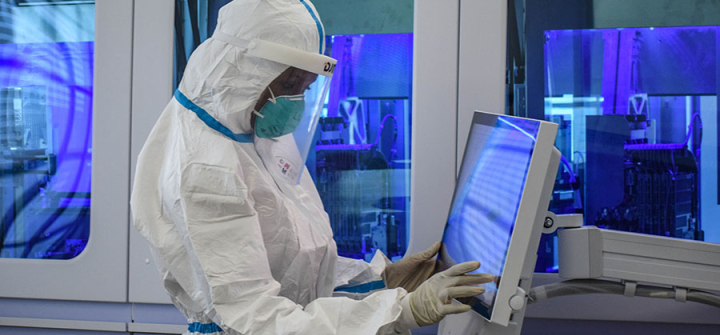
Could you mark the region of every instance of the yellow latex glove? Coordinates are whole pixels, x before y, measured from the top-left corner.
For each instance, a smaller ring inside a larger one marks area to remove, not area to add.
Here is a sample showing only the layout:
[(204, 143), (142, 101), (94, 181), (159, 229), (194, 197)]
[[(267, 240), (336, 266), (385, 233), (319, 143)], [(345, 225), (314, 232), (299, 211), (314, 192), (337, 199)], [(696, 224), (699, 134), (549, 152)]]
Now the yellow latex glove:
[(441, 246), (441, 242), (437, 242), (428, 249), (422, 252), (403, 257), (402, 259), (392, 264), (386, 266), (382, 276), (387, 288), (394, 288), (401, 287), (409, 292), (413, 291), (434, 274), (436, 263), (436, 256)]
[[(450, 301), (454, 298), (472, 297), (484, 293), (484, 289), (472, 285), (479, 285), (493, 281), (494, 276), (487, 274), (467, 274), (481, 267), (479, 262), (465, 262), (454, 266), (443, 272), (437, 273), (425, 282), (415, 291), (404, 297), (401, 301), (403, 308), (402, 314), (394, 329), (400, 333), (418, 326), (426, 326), (440, 322), (446, 315), (466, 312), (472, 308), (464, 304), (453, 305)], [(411, 321), (409, 313), (414, 318), (415, 324)]]

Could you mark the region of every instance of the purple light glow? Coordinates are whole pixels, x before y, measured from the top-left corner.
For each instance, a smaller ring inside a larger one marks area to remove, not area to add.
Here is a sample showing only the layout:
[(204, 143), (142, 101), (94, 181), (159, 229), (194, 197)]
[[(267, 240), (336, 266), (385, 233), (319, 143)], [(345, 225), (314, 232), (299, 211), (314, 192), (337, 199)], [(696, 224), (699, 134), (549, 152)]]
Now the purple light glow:
[(46, 151), (57, 155), (58, 165), (57, 172), (52, 178), (54, 192), (89, 193), (91, 189), (92, 123), (94, 42), (75, 42), (73, 43), (1, 44), (0, 49), (0, 88), (13, 87), (41, 86), (45, 88), (47, 109), (52, 121), (53, 147)]

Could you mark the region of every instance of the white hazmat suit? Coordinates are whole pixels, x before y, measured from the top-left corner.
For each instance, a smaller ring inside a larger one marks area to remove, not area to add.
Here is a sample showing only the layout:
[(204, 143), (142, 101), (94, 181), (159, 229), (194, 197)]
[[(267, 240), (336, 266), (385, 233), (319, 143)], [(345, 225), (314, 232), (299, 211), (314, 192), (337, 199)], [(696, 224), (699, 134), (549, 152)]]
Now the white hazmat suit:
[[(287, 65), (249, 56), (233, 45), (212, 37), (197, 48), (190, 59), (178, 90), (159, 118), (139, 156), (131, 200), (135, 228), (151, 243), (164, 283), (174, 303), (189, 318), (189, 334), (395, 334), (394, 326), (396, 322), (414, 323), (411, 313), (402, 313), (401, 299), (408, 293), (402, 288), (375, 291), (359, 300), (332, 296), (335, 288), (381, 281), (381, 275), (388, 261), (381, 253), (376, 254), (371, 263), (338, 257), (329, 222), (309, 173), (303, 173), (298, 186), (275, 179), (269, 170), (273, 166), (252, 135), (251, 114), (260, 95), (277, 76), (287, 69)], [(307, 0), (236, 0), (221, 8), (216, 30), (246, 40), (259, 39), (314, 53), (324, 48), (324, 32), (313, 5)], [(236, 135), (232, 139), (211, 126), (213, 119)]]

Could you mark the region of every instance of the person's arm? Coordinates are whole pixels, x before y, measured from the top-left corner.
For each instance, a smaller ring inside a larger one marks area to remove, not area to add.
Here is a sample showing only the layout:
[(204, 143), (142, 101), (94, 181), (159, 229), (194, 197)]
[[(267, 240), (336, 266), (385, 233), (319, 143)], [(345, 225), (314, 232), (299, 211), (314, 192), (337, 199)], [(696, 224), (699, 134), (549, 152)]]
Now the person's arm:
[(370, 264), (358, 260), (348, 259), (343, 259), (338, 263), (336, 281), (336, 291), (340, 290), (350, 292), (362, 293), (362, 289), (366, 289), (365, 292), (381, 287), (394, 288), (401, 287), (410, 292), (414, 291), (417, 287), (428, 279), (435, 271), (437, 254), (442, 244), (438, 242), (423, 252), (407, 255), (393, 264), (378, 250)]
[[(336, 264), (334, 280), (335, 291), (334, 296), (343, 296), (355, 299), (362, 299), (369, 293), (379, 289), (384, 289), (385, 285), (382, 276), (386, 266), (392, 262), (380, 251), (378, 250), (369, 263), (363, 260), (356, 259), (339, 256)], [(312, 202), (323, 209), (323, 203), (312, 179), (309, 171), (306, 167), (301, 177), (300, 185)], [(328, 213), (324, 213), (325, 219), (329, 223)]]
[(361, 260), (343, 257), (338, 257), (335, 274), (335, 288), (347, 288), (372, 285), (379, 282), (384, 287), (382, 275), (387, 265), (392, 263), (381, 251), (377, 250), (373, 258), (370, 263)]
[[(180, 199), (171, 210), (173, 227), (163, 227), (151, 242), (165, 262), (169, 272), (192, 300), (192, 305), (202, 306), (205, 312), (223, 329), (230, 329), (246, 335), (265, 334), (394, 334), (394, 321), (400, 317), (402, 310), (400, 300), (407, 294), (403, 289), (379, 291), (359, 301), (338, 297), (317, 299), (304, 307), (278, 295), (281, 285), (272, 277), (257, 215), (247, 200), (247, 189), (235, 172), (222, 167), (202, 164), (190, 164), (181, 171)], [(180, 238), (167, 243), (163, 239), (163, 231), (175, 230)], [(201, 182), (196, 176), (202, 176)]]

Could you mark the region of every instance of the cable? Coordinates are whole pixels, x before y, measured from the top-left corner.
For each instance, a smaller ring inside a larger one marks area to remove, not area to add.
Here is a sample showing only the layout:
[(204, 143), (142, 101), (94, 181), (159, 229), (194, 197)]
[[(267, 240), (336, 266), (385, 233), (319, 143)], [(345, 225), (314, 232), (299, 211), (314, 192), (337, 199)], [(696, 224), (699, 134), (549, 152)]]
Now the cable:
[(713, 294), (705, 292), (698, 291), (688, 292), (688, 298), (687, 296), (688, 301), (691, 301), (704, 304), (709, 305), (720, 308), (720, 296)]
[[(390, 118), (392, 118), (395, 122), (395, 128), (397, 128), (397, 118), (395, 115), (389, 114), (385, 116), (381, 122), (377, 132), (376, 140), (375, 140), (373, 145), (378, 145), (380, 137), (381, 137), (382, 130), (384, 129), (386, 121)], [(394, 142), (393, 147), (395, 144)]]
[[(583, 279), (577, 279), (533, 288), (528, 295), (528, 299), (529, 303), (537, 303), (552, 298), (564, 296), (586, 294), (611, 294), (624, 295), (626, 291), (626, 285), (621, 283), (603, 280)], [(676, 298), (676, 289), (658, 287), (646, 285), (637, 285), (635, 289), (634, 296), (638, 296), (651, 298), (672, 299)], [(687, 294), (687, 300), (720, 308), (720, 296), (711, 293), (700, 291), (689, 291)]]
[(394, 122), (395, 133), (394, 134), (393, 143), (390, 150), (390, 159), (386, 161), (390, 164), (395, 160), (395, 154), (397, 151), (396, 147), (397, 143), (397, 128), (398, 122), (396, 116), (392, 114), (387, 114), (382, 120), (378, 129), (376, 138), (373, 145), (378, 147), (382, 132), (385, 126), (386, 121), (390, 118), (392, 118)]
[(562, 155), (561, 156), (561, 161), (565, 167), (567, 169), (570, 176), (570, 182), (574, 184), (576, 181), (575, 173), (574, 172), (572, 167), (566, 158)]
[(691, 121), (689, 126), (688, 127), (688, 132), (686, 136), (686, 139), (684, 143), (685, 147), (688, 144), (693, 133), (693, 128), (696, 119), (700, 119), (700, 123), (702, 128), (702, 121), (700, 113), (694, 113), (691, 117)]

